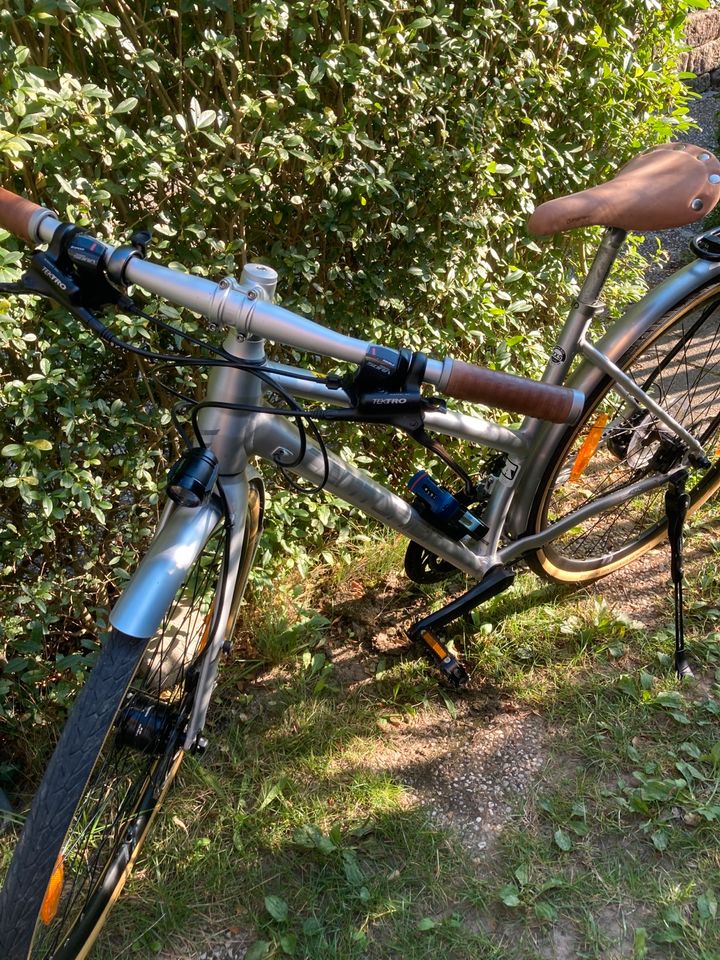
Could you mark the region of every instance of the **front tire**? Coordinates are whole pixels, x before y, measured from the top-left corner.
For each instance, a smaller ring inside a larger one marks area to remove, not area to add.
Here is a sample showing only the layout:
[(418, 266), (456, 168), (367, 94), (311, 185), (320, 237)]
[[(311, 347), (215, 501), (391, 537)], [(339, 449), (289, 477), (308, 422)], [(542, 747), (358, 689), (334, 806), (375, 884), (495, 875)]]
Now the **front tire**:
[[(634, 409), (618, 392), (612, 379), (603, 376), (588, 398), (580, 424), (569, 428), (558, 444), (529, 514), (528, 533), (536, 533), (603, 495), (656, 473), (663, 473), (688, 460), (685, 450), (651, 414)], [(687, 488), (691, 498), (689, 513), (696, 511), (720, 486), (720, 285), (716, 284), (684, 300), (656, 321), (616, 363), (702, 443), (711, 465), (707, 470), (691, 469)], [(654, 490), (586, 520), (527, 557), (530, 566), (545, 578), (560, 583), (587, 583), (618, 569), (650, 550), (666, 536), (664, 484)], [(601, 439), (586, 467), (580, 470), (579, 451), (589, 452), (593, 442), (587, 438), (594, 427)], [(604, 427), (600, 417), (608, 417)]]
[[(209, 648), (226, 534), (221, 522), (196, 559), (155, 635), (146, 643), (113, 631), (77, 700), (36, 795), (0, 896), (0, 955), (6, 960), (85, 960), (131, 870), (184, 757), (184, 735), (193, 707), (203, 652)], [(251, 480), (243, 549), (227, 635), (231, 634), (262, 526), (262, 485)]]

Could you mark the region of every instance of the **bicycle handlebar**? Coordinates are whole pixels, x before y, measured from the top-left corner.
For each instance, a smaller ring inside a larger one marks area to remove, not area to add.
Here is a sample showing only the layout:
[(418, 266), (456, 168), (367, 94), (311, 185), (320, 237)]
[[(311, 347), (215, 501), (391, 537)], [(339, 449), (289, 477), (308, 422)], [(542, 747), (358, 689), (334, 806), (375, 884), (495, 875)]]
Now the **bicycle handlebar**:
[(42, 207), (5, 189), (0, 188), (0, 226), (23, 240), (32, 241), (36, 239), (31, 230), (31, 222), (34, 216), (40, 211), (45, 211)]
[[(237, 329), (240, 333), (269, 339), (312, 353), (354, 363), (362, 363), (371, 344), (327, 328), (280, 306), (266, 301), (230, 280), (215, 282), (149, 262), (136, 255), (123, 261), (122, 282), (136, 285), (175, 304)], [(548, 384), (480, 367), (450, 358), (440, 360), (428, 359), (424, 378), (441, 392), (456, 399), (477, 402), (552, 422), (573, 423), (584, 407), (584, 394), (570, 388)], [(53, 212), (0, 187), (0, 225), (25, 241), (49, 243), (60, 224)], [(103, 244), (106, 267), (111, 264), (115, 248)]]

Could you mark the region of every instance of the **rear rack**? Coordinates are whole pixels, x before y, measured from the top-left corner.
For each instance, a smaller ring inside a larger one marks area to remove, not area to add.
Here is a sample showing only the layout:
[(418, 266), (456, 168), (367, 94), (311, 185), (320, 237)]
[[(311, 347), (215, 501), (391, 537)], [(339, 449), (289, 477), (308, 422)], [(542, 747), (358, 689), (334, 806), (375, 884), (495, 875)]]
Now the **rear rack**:
[(720, 226), (716, 226), (693, 238), (690, 242), (690, 248), (700, 258), (710, 261), (720, 261)]

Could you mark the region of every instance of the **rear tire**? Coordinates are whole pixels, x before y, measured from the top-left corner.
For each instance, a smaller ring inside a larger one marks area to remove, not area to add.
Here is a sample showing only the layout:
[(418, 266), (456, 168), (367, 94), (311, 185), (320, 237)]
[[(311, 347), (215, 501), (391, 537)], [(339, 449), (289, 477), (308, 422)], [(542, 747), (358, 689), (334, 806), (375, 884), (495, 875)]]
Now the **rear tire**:
[[(618, 366), (667, 409), (672, 416), (701, 441), (712, 466), (706, 470), (691, 469), (687, 488), (691, 498), (689, 513), (696, 511), (720, 486), (720, 285), (715, 284), (677, 304), (635, 341), (618, 362)], [(586, 401), (585, 412), (579, 424), (569, 428), (561, 439), (545, 476), (541, 482), (529, 516), (528, 533), (534, 534), (607, 493), (688, 461), (683, 448), (675, 445), (675, 438), (648, 413), (637, 412), (620, 396), (611, 378), (603, 377)], [(664, 484), (647, 494), (607, 510), (583, 522), (526, 558), (533, 569), (546, 578), (559, 583), (583, 583), (592, 581), (622, 567), (648, 551), (666, 536)], [(579, 479), (572, 481), (571, 473), (581, 447), (601, 414), (608, 417), (599, 445)]]
[[(36, 795), (0, 896), (0, 956), (7, 960), (84, 960), (122, 889), (184, 757), (183, 740), (194, 702), (202, 656), (209, 643), (224, 550), (225, 531), (222, 522), (210, 537), (179, 590), (157, 633), (148, 643), (113, 631), (77, 700)], [(262, 526), (262, 484), (254, 479), (250, 484), (248, 511), (242, 553), (227, 637), (231, 636)], [(52, 879), (61, 890), (54, 912), (45, 894)]]

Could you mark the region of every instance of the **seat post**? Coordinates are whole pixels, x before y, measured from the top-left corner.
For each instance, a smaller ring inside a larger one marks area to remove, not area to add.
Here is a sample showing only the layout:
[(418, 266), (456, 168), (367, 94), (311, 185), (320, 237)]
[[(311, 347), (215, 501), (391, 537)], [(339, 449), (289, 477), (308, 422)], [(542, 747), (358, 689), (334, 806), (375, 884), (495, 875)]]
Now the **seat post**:
[(597, 299), (600, 294), (621, 247), (627, 236), (627, 231), (620, 228), (610, 227), (605, 230), (599, 247), (581, 289), (577, 302), (577, 304), (595, 309)]
[(550, 383), (562, 383), (570, 366), (590, 322), (601, 307), (598, 299), (628, 232), (620, 228), (606, 228), (599, 247), (577, 297), (573, 302), (570, 312), (549, 360), (543, 375), (543, 381)]

